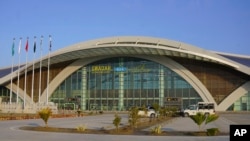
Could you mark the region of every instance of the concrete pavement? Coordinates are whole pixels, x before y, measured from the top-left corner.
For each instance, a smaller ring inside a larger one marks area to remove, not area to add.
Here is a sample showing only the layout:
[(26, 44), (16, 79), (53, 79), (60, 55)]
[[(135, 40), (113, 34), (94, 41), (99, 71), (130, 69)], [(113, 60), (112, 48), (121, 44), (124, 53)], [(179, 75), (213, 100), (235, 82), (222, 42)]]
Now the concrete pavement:
[[(43, 126), (44, 124), (41, 119), (34, 119), (30, 120), (20, 120), (4, 121), (0, 121), (0, 141), (27, 141), (31, 140), (42, 141), (46, 140), (49, 141), (70, 141), (68, 140), (81, 141), (126, 141), (130, 140), (147, 141), (161, 141), (165, 140), (178, 141), (228, 141), (230, 136), (215, 136), (207, 137), (185, 136), (146, 136), (124, 135), (105, 135), (83, 134), (55, 133), (29, 131), (19, 130), (19, 127), (24, 126)], [(102, 114), (104, 115), (67, 118), (49, 119), (49, 126), (59, 127), (74, 128), (80, 125), (86, 125), (88, 129), (114, 128), (112, 122), (114, 118), (114, 114)], [(217, 121), (206, 126), (207, 128), (214, 127), (218, 127), (221, 131), (225, 132), (229, 132), (229, 124), (245, 124), (250, 123), (250, 114), (223, 114)], [(167, 123), (162, 125), (162, 130), (171, 131), (197, 131), (198, 129), (197, 125), (192, 122), (189, 118), (178, 117)], [(119, 114), (122, 118), (122, 124), (127, 124), (127, 114)]]

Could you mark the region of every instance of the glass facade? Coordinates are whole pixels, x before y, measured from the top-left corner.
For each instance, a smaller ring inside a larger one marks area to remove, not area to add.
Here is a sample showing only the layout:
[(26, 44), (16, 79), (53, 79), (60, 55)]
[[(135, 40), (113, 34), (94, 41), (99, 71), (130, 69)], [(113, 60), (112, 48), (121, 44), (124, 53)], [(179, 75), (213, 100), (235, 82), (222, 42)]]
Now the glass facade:
[[(5, 88), (6, 87), (0, 86), (0, 94), (1, 102), (9, 102), (10, 100), (10, 90)], [(14, 96), (13, 99), (11, 100), (14, 100)]]
[(202, 99), (200, 97), (197, 93), (184, 79), (168, 68), (158, 63), (143, 59), (127, 57), (121, 57), (117, 58), (111, 58), (98, 61), (83, 67), (72, 74), (66, 79), (60, 85), (51, 96), (49, 100), (58, 104), (60, 109), (73, 109), (80, 108), (83, 110), (126, 110), (133, 106), (144, 106), (151, 105), (155, 103), (159, 104), (161, 106), (174, 106), (180, 108), (186, 107), (191, 104), (195, 104)]
[[(1, 86), (0, 87), (0, 104), (3, 103), (9, 103), (10, 101), (10, 90), (5, 87)], [(11, 101), (14, 102), (16, 102), (17, 98), (17, 96), (13, 91), (12, 93), (12, 97)], [(23, 101), (19, 96), (18, 102), (23, 102)]]
[[(73, 109), (80, 108), (83, 110), (126, 110), (133, 106), (146, 106), (156, 103), (162, 106), (172, 106), (180, 108), (185, 108), (191, 104), (195, 104), (202, 100), (195, 90), (180, 76), (168, 68), (158, 63), (147, 60), (137, 58), (125, 57), (120, 57), (118, 58), (110, 58), (98, 61), (87, 65), (74, 72), (59, 85), (50, 97), (50, 101), (57, 103), (60, 109)], [(216, 66), (206, 64), (205, 66), (198, 62), (192, 62), (188, 60), (178, 62), (187, 68), (201, 80), (211, 93), (218, 104), (224, 98), (218, 99), (218, 94), (228, 95), (243, 84), (248, 81), (245, 76), (236, 72), (229, 73), (227, 69), (222, 69)], [(250, 111), (250, 93), (249, 90), (246, 94), (234, 102), (227, 110), (230, 111)], [(10, 103), (10, 90), (3, 86), (0, 86), (0, 103), (5, 104)], [(51, 66), (51, 73), (55, 70), (60, 70), (54, 72), (52, 76), (55, 76), (71, 62), (67, 63), (56, 64), (57, 67)], [(13, 90), (12, 95), (12, 103), (16, 102), (16, 95)], [(23, 104), (23, 100), (19, 97), (18, 101)], [(38, 91), (38, 87), (34, 87), (34, 92)], [(34, 98), (38, 97), (38, 93), (34, 93)], [(20, 82), (20, 88), (23, 89), (23, 86)], [(47, 78), (46, 72), (43, 76)], [(223, 91), (219, 87), (224, 87)], [(31, 86), (27, 89), (30, 91)], [(42, 82), (46, 82), (45, 78)], [(37, 102), (35, 98), (33, 102)], [(178, 60), (176, 57), (174, 60)], [(43, 86), (45, 89), (46, 85)], [(220, 91), (215, 90), (220, 89)]]
[(182, 58), (174, 57), (173, 59), (182, 65), (195, 75), (203, 84), (211, 94), (217, 104), (219, 104), (229, 95), (235, 90), (240, 87), (244, 84), (250, 81), (250, 80), (249, 76), (236, 70), (230, 68), (219, 64), (203, 61), (184, 58)]
[(249, 92), (243, 96), (236, 101), (235, 102), (228, 110), (237, 111), (250, 111), (250, 92)]

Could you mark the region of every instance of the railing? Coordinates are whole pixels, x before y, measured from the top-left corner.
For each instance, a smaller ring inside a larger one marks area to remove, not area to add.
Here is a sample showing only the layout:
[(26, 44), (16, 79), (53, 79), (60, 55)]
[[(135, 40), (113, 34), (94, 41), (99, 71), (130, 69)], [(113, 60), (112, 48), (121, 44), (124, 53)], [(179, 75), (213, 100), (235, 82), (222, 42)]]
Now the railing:
[(48, 107), (51, 108), (52, 112), (55, 114), (59, 113), (58, 112), (57, 105), (53, 103), (46, 104), (44, 103), (28, 104), (24, 105), (26, 106), (24, 107), (23, 103), (10, 103), (2, 102), (4, 103), (0, 103), (0, 112), (3, 113), (38, 113), (36, 112), (40, 110), (40, 109)]

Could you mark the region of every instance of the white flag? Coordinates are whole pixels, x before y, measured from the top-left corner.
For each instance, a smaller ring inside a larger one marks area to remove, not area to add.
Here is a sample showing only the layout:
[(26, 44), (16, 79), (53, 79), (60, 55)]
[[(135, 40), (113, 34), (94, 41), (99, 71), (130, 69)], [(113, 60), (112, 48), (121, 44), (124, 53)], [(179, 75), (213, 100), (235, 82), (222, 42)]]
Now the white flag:
[(21, 49), (21, 40), (20, 38), (19, 44), (19, 48), (18, 52), (20, 55)]

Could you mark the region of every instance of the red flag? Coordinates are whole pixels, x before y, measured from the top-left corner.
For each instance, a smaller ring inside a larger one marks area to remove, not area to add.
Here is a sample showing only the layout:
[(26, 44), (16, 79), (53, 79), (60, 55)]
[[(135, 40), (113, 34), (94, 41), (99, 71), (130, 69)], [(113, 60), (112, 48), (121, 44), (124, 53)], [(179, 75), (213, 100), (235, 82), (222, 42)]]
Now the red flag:
[(27, 53), (28, 51), (28, 38), (26, 44), (25, 49)]

